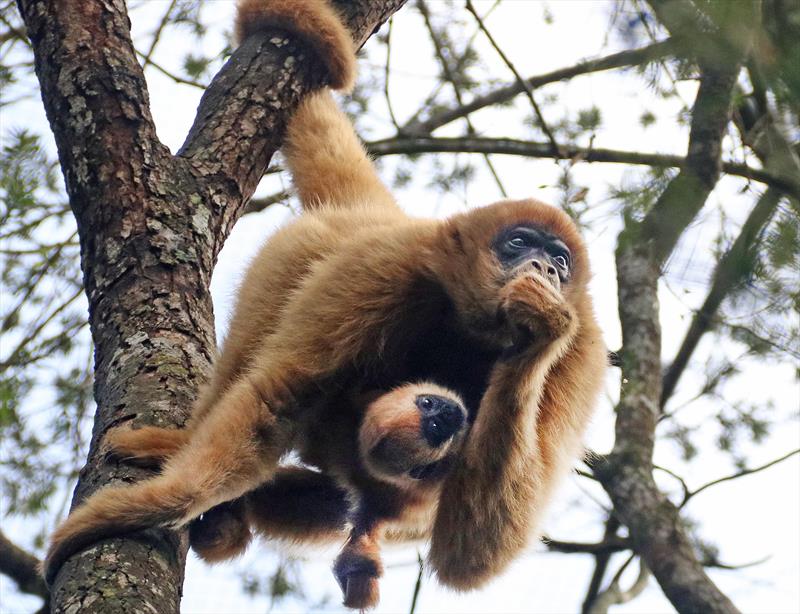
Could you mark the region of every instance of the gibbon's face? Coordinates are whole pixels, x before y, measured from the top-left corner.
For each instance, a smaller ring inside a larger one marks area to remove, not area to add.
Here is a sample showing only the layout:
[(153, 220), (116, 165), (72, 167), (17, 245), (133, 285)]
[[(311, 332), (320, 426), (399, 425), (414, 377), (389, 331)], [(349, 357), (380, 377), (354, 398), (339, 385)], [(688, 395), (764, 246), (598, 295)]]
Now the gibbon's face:
[(582, 301), (589, 275), (588, 258), (585, 245), (572, 220), (562, 210), (531, 199), (516, 201), (505, 201), (469, 211), (446, 220), (442, 227), (441, 243), (445, 246), (438, 264), (437, 275), (455, 306), (462, 323), (477, 337), (486, 339), (487, 343), (502, 347), (509, 343), (500, 312), (500, 304), (504, 286), (520, 275), (538, 274), (546, 278), (574, 306)]
[(556, 290), (561, 291), (562, 284), (568, 283), (571, 277), (572, 267), (572, 252), (558, 236), (536, 225), (530, 224), (521, 224), (508, 227), (497, 234), (492, 245), (492, 249), (503, 270), (507, 272), (510, 279), (522, 274), (536, 273), (545, 278)]
[(379, 397), (367, 407), (359, 432), (359, 448), (362, 460), (369, 473), (377, 479), (405, 488), (424, 488), (438, 484), (452, 464), (452, 459), (460, 448), (467, 426), (467, 412), (461, 399), (452, 391), (430, 383), (404, 385)]

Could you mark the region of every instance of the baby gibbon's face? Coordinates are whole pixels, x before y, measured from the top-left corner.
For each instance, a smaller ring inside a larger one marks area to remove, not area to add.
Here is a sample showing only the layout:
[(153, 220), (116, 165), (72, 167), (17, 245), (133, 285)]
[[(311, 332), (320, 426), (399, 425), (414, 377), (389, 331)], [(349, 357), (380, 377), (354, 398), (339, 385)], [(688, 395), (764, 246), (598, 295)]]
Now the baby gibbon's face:
[(461, 399), (450, 390), (430, 383), (420, 383), (401, 386), (379, 397), (368, 406), (359, 433), (360, 454), (366, 468), (375, 478), (407, 489), (418, 489), (437, 485), (446, 474), (461, 446), (467, 427), (467, 412)]

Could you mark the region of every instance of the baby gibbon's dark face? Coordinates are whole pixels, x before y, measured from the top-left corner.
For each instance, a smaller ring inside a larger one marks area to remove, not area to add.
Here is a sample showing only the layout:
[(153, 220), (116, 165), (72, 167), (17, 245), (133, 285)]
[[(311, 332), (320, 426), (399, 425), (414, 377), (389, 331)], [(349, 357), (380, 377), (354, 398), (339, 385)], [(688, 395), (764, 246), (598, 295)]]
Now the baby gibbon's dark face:
[(368, 471), (377, 479), (407, 488), (424, 487), (436, 482), (446, 474), (454, 454), (459, 450), (467, 424), (465, 406), (454, 392), (429, 383), (408, 384), (382, 395), (367, 408), (359, 433), (359, 442), (361, 457)]
[(493, 241), (492, 250), (506, 272), (510, 273), (512, 277), (524, 272), (524, 269), (529, 268), (547, 279), (557, 290), (561, 290), (561, 286), (569, 282), (571, 276), (572, 256), (566, 244), (557, 236), (533, 225), (515, 225), (501, 231)]

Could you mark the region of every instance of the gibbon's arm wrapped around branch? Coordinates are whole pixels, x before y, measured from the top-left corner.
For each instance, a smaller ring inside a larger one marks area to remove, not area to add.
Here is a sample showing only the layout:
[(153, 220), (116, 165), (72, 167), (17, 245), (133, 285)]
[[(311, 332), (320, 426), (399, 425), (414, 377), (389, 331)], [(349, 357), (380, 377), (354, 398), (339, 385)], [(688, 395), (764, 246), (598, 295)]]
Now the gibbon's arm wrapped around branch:
[[(394, 198), (379, 179), (348, 119), (337, 106), (328, 91), (322, 90), (306, 97), (290, 121), (283, 149), (304, 209), (312, 209), (320, 205), (348, 206), (365, 204), (395, 207)], [(331, 88), (347, 91), (353, 88), (356, 72), (356, 57), (350, 35), (333, 8), (324, 0), (239, 0), (235, 30), (239, 43), (251, 34), (267, 27), (283, 28), (300, 36), (310, 45), (329, 70)]]
[(350, 34), (333, 8), (324, 0), (239, 0), (235, 25), (236, 41), (240, 43), (253, 33), (266, 28), (281, 28), (298, 35), (310, 44), (319, 58), (326, 66), (330, 74), (330, 87), (350, 92), (354, 84), (356, 75), (356, 63), (354, 45)]
[(580, 301), (573, 307), (541, 284), (531, 284), (530, 279), (519, 278), (508, 288), (505, 307), (510, 318), (516, 308), (522, 317), (529, 317), (536, 328), (534, 343), (520, 354), (500, 362), (495, 368), (459, 462), (445, 482), (434, 526), (429, 559), (441, 583), (462, 590), (475, 588), (502, 571), (536, 535), (541, 515), (556, 485), (579, 452), (582, 434), (590, 419), (592, 407), (602, 383), (606, 360), (604, 345), (588, 304)]

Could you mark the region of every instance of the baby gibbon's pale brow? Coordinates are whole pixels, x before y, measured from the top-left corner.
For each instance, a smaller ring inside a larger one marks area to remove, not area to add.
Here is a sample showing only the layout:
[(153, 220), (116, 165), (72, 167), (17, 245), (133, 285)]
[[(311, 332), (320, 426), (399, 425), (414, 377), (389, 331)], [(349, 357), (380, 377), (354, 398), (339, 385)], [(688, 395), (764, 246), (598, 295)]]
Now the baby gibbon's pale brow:
[[(430, 537), (429, 564), (443, 584), (462, 590), (478, 587), (503, 570), (537, 533), (540, 518), (556, 486), (581, 451), (581, 439), (601, 387), (606, 367), (606, 352), (587, 291), (590, 273), (587, 250), (572, 221), (562, 211), (534, 200), (503, 201), (442, 220), (408, 218), (379, 178), (349, 123), (326, 90), (306, 97), (290, 122), (283, 151), (305, 213), (271, 237), (247, 271), (221, 355), (186, 429), (115, 430), (107, 434), (107, 445), (119, 456), (162, 464), (160, 475), (129, 487), (105, 487), (82, 503), (54, 533), (44, 569), (51, 584), (67, 557), (106, 537), (153, 526), (190, 527), (190, 544), (209, 562), (240, 554), (251, 539), (251, 528), (266, 537), (303, 541), (348, 540), (333, 567), (349, 607), (364, 608), (378, 603), (379, 539)], [(333, 86), (349, 87), (356, 64), (351, 39), (331, 8), (321, 0), (242, 0), (236, 29), (243, 38), (277, 26), (307, 45), (327, 65)], [(280, 467), (279, 459), (293, 449), (309, 467)]]

